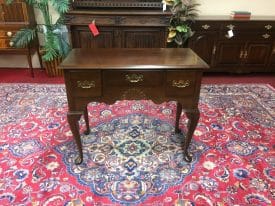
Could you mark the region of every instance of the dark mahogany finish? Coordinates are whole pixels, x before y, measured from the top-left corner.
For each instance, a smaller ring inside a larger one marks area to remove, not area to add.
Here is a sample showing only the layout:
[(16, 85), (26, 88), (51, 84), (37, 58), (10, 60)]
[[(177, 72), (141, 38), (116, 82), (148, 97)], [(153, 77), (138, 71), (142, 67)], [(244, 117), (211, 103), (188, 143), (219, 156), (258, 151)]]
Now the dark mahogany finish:
[[(66, 15), (66, 23), (71, 33), (72, 46), (75, 48), (157, 48), (166, 47), (167, 29), (169, 22), (170, 14), (161, 10), (149, 10), (121, 9), (104, 10), (94, 9), (88, 10), (71, 10)], [(89, 30), (88, 26), (94, 19), (100, 33), (98, 36), (94, 37)]]
[[(210, 65), (209, 71), (218, 72), (244, 73), (251, 72), (275, 72), (274, 62), (275, 50), (274, 42), (275, 42), (275, 16), (256, 16), (251, 18), (251, 20), (234, 20), (226, 16), (200, 16), (195, 22), (192, 27), (195, 32), (193, 37), (188, 42), (188, 46), (198, 54), (204, 61)], [(71, 32), (71, 40), (74, 48), (162, 48), (167, 47), (166, 40), (168, 33), (169, 20), (171, 15), (169, 12), (164, 12), (160, 9), (153, 8), (141, 9), (117, 8), (114, 3), (111, 9), (90, 7), (72, 8), (66, 15), (66, 23)], [(99, 36), (93, 37), (87, 25), (94, 20), (100, 32)], [(230, 39), (227, 33), (231, 28), (235, 36)]]
[[(275, 17), (254, 17), (250, 20), (235, 20), (224, 17), (215, 16), (197, 20), (194, 26), (195, 34), (189, 41), (189, 47), (193, 49), (199, 56), (209, 64), (211, 68), (209, 71), (228, 72), (275, 72), (274, 61), (275, 48), (274, 44), (275, 40)], [(235, 36), (231, 37), (228, 34), (229, 29), (233, 31), (234, 35)]]
[(14, 48), (14, 44), (11, 40), (18, 30), (22, 28), (28, 27), (35, 24), (34, 10), (22, 0), (18, 0), (9, 5), (7, 5), (5, 0), (0, 0), (0, 54), (22, 54), (27, 56), (27, 58), (32, 77), (34, 77), (34, 74), (32, 62), (32, 55), (37, 51), (41, 67), (42, 69), (42, 60), (39, 54), (39, 47), (38, 38), (29, 45), (25, 48)]
[(68, 117), (69, 124), (77, 144), (80, 156), (76, 159), (76, 163), (80, 164), (83, 159), (82, 147), (80, 138), (78, 121), (82, 115), (84, 115), (88, 133), (89, 131), (89, 123), (87, 111), (87, 104), (93, 101), (111, 104), (118, 100), (133, 100), (150, 99), (157, 103), (161, 103), (165, 101), (178, 101), (175, 132), (180, 132), (179, 127), (179, 120), (182, 109), (186, 114), (189, 119), (187, 135), (183, 147), (186, 161), (191, 161), (191, 158), (187, 150), (199, 118), (198, 104), (202, 72), (209, 66), (190, 49), (160, 48), (131, 48), (83, 49), (73, 49), (67, 58), (61, 63), (60, 68), (64, 70), (64, 74), (69, 108)]

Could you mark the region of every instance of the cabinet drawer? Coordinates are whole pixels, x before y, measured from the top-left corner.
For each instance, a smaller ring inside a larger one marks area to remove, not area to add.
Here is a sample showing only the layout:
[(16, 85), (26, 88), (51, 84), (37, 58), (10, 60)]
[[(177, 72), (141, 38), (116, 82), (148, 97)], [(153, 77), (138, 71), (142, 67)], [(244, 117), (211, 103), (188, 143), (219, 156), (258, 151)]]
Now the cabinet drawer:
[(194, 94), (196, 85), (196, 78), (197, 76), (195, 72), (191, 72), (173, 71), (168, 71), (166, 77), (166, 96), (171, 97), (175, 97), (190, 96)]
[(17, 30), (0, 30), (0, 38), (3, 37), (10, 37), (10, 38), (14, 36), (16, 34)]
[(3, 48), (1, 49), (6, 48), (13, 48), (13, 42), (10, 41), (10, 38), (0, 38), (0, 48)]
[(234, 35), (233, 37), (229, 37), (228, 33), (225, 31), (224, 31), (220, 33), (219, 39), (222, 40), (246, 40), (251, 40), (255, 41), (256, 40), (265, 41), (269, 41), (274, 39), (275, 35), (275, 33), (264, 32), (253, 32), (237, 31), (233, 31)]
[(220, 22), (206, 21), (197, 21), (194, 25), (194, 27), (193, 25), (195, 31), (219, 31), (221, 23), (220, 25)]
[(227, 22), (222, 24), (222, 30), (228, 30), (232, 29), (236, 31), (256, 31), (271, 32), (275, 31), (275, 23), (274, 21), (270, 22), (252, 21), (230, 21), (232, 22)]
[(100, 71), (91, 71), (75, 72), (73, 71), (69, 73), (69, 84), (71, 84), (71, 95), (75, 97), (96, 97), (101, 96), (102, 91), (102, 86), (101, 75)]
[(125, 86), (129, 87), (134, 86), (132, 87), (139, 86), (148, 86), (150, 87), (161, 86), (163, 82), (163, 77), (164, 73), (161, 71), (146, 71), (142, 70), (128, 71), (123, 71), (119, 70), (121, 71), (107, 71), (103, 73), (104, 83), (105, 86), (110, 86), (114, 87), (119, 86)]

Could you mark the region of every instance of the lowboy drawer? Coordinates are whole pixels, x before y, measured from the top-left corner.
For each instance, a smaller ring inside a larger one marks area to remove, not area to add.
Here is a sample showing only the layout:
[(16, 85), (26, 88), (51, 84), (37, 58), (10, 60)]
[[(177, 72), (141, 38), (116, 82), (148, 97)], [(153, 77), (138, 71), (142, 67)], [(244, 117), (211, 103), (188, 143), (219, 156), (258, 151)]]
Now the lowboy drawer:
[(189, 96), (194, 95), (196, 84), (196, 76), (197, 76), (195, 72), (191, 72), (173, 71), (167, 71), (166, 80), (166, 96), (171, 97), (176, 97)]
[(77, 71), (77, 72), (72, 71), (65, 75), (70, 75), (69, 80), (70, 78), (69, 84), (71, 84), (71, 90), (72, 96), (77, 97), (96, 97), (101, 96), (102, 92), (102, 89), (101, 72), (98, 70), (94, 71), (85, 71), (81, 72)]
[(121, 86), (125, 86), (129, 87), (134, 86), (134, 87), (139, 86), (153, 87), (157, 86), (161, 86), (163, 83), (164, 76), (164, 72), (160, 71), (153, 71), (135, 70), (127, 71), (123, 70), (120, 70), (116, 71), (104, 71), (103, 73), (104, 85), (108, 87), (109, 86), (114, 87)]
[(10, 37), (10, 38), (14, 36), (16, 34), (17, 30), (0, 30), (0, 37)]

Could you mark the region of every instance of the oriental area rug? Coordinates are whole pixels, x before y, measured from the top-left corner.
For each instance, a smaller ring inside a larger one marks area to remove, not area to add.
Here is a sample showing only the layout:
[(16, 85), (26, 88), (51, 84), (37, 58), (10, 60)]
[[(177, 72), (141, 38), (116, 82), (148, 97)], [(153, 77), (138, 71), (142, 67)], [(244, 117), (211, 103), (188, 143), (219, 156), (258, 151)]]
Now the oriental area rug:
[(0, 205), (5, 206), (54, 206), (132, 206), (136, 205), (143, 206), (242, 206), (251, 205), (258, 206), (275, 205), (275, 91), (273, 87), (263, 84), (202, 85), (200, 96), (199, 109), (201, 113), (199, 122), (189, 149), (193, 159), (191, 163), (184, 162), (181, 143), (185, 136), (187, 119), (182, 112), (180, 123), (182, 134), (174, 135), (174, 127), (176, 106), (176, 102), (166, 102), (158, 105), (149, 100), (135, 101), (118, 101), (113, 105), (91, 102), (88, 107), (91, 130), (89, 135), (84, 135), (84, 120), (80, 119), (84, 157), (83, 164), (74, 165), (77, 149), (67, 122), (66, 114), (68, 110), (64, 84), (0, 84)]

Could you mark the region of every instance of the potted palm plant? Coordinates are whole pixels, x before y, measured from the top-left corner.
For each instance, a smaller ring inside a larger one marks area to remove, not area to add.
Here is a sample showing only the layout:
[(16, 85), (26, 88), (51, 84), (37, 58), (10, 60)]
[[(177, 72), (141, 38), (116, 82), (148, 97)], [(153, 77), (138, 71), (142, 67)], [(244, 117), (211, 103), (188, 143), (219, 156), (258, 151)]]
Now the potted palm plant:
[[(62, 59), (67, 55), (70, 50), (70, 46), (68, 42), (66, 37), (62, 31), (64, 30), (64, 14), (69, 10), (69, 6), (70, 0), (25, 0), (26, 3), (32, 6), (36, 9), (41, 12), (43, 20), (43, 24), (37, 24), (32, 27), (20, 29), (12, 39), (15, 47), (25, 47), (33, 41), (37, 37), (38, 33), (40, 33), (39, 37), (43, 44), (41, 47), (42, 60), (43, 60), (46, 71), (49, 76), (58, 76), (62, 75), (62, 71), (57, 69), (57, 66)], [(55, 10), (60, 17), (54, 22), (52, 16), (50, 12), (50, 6)], [(12, 3), (14, 0), (6, 0), (7, 3)]]
[(193, 32), (191, 28), (191, 24), (195, 21), (195, 19), (198, 15), (197, 11), (198, 11), (196, 8), (199, 4), (196, 3), (195, 0), (165, 0), (165, 3), (169, 6), (171, 13), (169, 28), (168, 27), (169, 31), (167, 39), (167, 43), (172, 43), (176, 44), (177, 47), (183, 47), (186, 40), (192, 36), (194, 32)]

